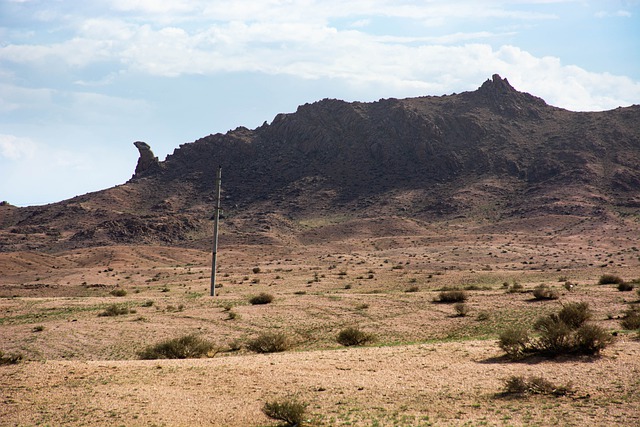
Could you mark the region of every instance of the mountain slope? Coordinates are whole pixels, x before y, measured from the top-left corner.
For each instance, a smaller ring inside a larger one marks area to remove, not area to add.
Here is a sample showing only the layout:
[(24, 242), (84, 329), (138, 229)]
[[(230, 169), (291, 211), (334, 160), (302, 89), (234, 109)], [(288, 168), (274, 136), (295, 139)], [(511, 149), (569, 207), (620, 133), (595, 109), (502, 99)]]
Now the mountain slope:
[(472, 221), (502, 221), (556, 214), (590, 218), (617, 215), (638, 215), (640, 208), (640, 105), (603, 112), (572, 112), (547, 105), (542, 99), (515, 90), (507, 80), (495, 75), (476, 91), (446, 96), (380, 100), (372, 103), (351, 103), (328, 99), (299, 107), (295, 113), (277, 115), (272, 122), (251, 130), (242, 127), (224, 134), (214, 134), (179, 147), (162, 162), (156, 162), (140, 142), (141, 160), (132, 179), (123, 185), (46, 206), (22, 208), (0, 205), (0, 250), (51, 249), (115, 243), (156, 243), (202, 245), (210, 231), (214, 181), (217, 166), (223, 170), (223, 206), (226, 212), (225, 238), (252, 243), (296, 240), (305, 229), (300, 224), (318, 218), (341, 218), (341, 222), (385, 216), (428, 221), (456, 218)]

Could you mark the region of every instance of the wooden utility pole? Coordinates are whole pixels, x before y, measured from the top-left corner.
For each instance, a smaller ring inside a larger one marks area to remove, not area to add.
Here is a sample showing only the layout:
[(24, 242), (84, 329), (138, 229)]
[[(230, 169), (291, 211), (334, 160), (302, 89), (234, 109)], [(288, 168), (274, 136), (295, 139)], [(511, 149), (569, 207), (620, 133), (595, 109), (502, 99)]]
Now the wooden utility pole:
[(210, 293), (212, 297), (216, 295), (215, 289), (216, 283), (217, 257), (218, 238), (218, 234), (219, 216), (221, 208), (221, 202), (220, 198), (221, 192), (221, 166), (219, 166), (217, 173), (215, 184), (216, 200), (216, 204), (214, 214), (214, 234), (213, 239), (212, 262)]

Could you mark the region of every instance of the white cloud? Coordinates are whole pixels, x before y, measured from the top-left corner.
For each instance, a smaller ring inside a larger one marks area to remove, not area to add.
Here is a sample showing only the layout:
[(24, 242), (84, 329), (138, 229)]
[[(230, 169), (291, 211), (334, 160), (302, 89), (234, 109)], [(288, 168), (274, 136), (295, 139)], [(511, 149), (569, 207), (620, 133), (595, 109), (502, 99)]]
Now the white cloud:
[(618, 17), (629, 18), (632, 16), (631, 12), (624, 10), (618, 10), (614, 12), (608, 11), (599, 11), (594, 14), (595, 17), (600, 18)]
[(0, 134), (0, 156), (13, 161), (24, 159), (29, 159), (33, 158), (37, 150), (37, 145), (31, 139), (12, 135)]

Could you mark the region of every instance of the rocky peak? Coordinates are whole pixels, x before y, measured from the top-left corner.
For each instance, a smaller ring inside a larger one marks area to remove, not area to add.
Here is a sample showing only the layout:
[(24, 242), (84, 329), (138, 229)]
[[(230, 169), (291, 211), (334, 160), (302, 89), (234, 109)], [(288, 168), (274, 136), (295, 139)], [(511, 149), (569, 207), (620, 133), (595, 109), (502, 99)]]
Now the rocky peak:
[(497, 93), (506, 94), (512, 92), (517, 93), (518, 91), (512, 86), (510, 84), (506, 78), (502, 79), (500, 75), (494, 74), (491, 79), (487, 79), (479, 89), (479, 91), (486, 93)]
[(474, 100), (480, 99), (484, 103), (488, 105), (493, 111), (512, 118), (519, 117), (539, 118), (539, 107), (547, 107), (547, 104), (542, 99), (517, 90), (510, 84), (506, 78), (502, 79), (500, 75), (494, 74), (491, 79), (487, 79), (477, 91), (471, 93)]

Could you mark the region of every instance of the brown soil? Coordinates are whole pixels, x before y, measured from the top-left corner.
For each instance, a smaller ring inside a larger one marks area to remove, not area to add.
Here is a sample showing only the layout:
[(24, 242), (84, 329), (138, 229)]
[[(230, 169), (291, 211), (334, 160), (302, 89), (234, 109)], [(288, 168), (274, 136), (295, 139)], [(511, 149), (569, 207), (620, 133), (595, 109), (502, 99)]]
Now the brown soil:
[[(549, 224), (530, 224), (524, 232), (497, 232), (488, 224), (469, 229), (453, 222), (425, 227), (398, 223), (398, 237), (377, 237), (369, 225), (359, 239), (339, 239), (344, 224), (307, 223), (306, 245), (274, 246), (220, 246), (219, 297), (209, 298), (210, 253), (196, 250), (157, 246), (117, 246), (79, 249), (55, 254), (20, 252), (0, 254), (0, 351), (25, 356), (20, 364), (0, 366), (0, 425), (253, 426), (276, 425), (260, 411), (265, 401), (295, 397), (307, 403), (310, 426), (542, 425), (640, 425), (640, 343), (635, 332), (622, 331), (618, 317), (638, 298), (637, 292), (619, 292), (615, 286), (596, 284), (603, 273), (617, 274), (628, 280), (640, 277), (640, 256), (631, 232), (621, 223), (606, 229), (581, 223), (582, 233), (555, 231), (569, 227), (571, 219), (551, 218)], [(505, 359), (496, 341), (500, 332), (516, 324), (528, 325), (572, 300), (589, 302), (596, 323), (617, 335), (615, 342), (598, 357), (534, 358), (515, 363)], [(220, 351), (213, 358), (139, 361), (136, 353), (152, 343), (193, 333), (215, 342)], [(566, 396), (503, 396), (505, 379), (513, 375), (540, 376), (558, 385), (573, 384), (574, 393)], [(262, 355), (249, 352), (241, 344), (265, 331), (286, 333), (293, 345), (284, 353)], [(345, 348), (336, 343), (336, 334), (346, 326), (356, 326), (376, 336), (376, 342), (365, 347)], [(458, 318), (452, 305), (433, 303), (441, 290), (450, 287), (467, 288), (469, 315)], [(531, 289), (544, 282), (561, 293), (559, 301), (532, 301)], [(248, 298), (261, 292), (273, 294), (274, 302), (264, 305), (249, 305)], [(121, 316), (98, 316), (113, 303), (135, 311)], [(508, 293), (506, 287), (516, 282), (524, 286), (524, 293)], [(578, 284), (570, 291), (562, 286), (567, 279)], [(127, 290), (126, 296), (112, 296), (114, 288)]]

